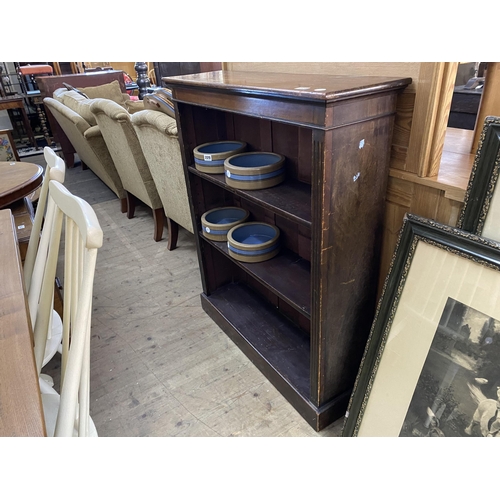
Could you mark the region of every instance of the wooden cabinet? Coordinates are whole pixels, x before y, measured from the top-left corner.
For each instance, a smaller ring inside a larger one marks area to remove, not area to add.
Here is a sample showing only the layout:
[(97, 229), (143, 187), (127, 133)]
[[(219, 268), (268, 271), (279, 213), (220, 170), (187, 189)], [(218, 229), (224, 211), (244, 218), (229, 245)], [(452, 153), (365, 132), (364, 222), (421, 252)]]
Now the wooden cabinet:
[[(193, 217), (203, 289), (201, 300), (204, 309), (312, 426), (319, 431), (345, 412), (374, 314), (386, 186), (397, 94), (412, 82), (409, 78), (346, 77), (218, 71), (193, 75), (163, 78), (164, 84), (172, 89), (178, 116), (179, 134)], [(245, 141), (253, 151), (272, 151), (286, 156), (286, 181), (276, 187), (254, 191), (237, 190), (226, 185), (224, 175), (203, 174), (194, 168), (193, 150), (198, 144), (225, 139)], [(263, 263), (245, 264), (230, 258), (225, 244), (206, 240), (201, 231), (200, 216), (209, 209), (230, 205), (241, 206), (250, 211), (251, 219), (275, 224), (280, 229), (282, 250), (278, 256)]]

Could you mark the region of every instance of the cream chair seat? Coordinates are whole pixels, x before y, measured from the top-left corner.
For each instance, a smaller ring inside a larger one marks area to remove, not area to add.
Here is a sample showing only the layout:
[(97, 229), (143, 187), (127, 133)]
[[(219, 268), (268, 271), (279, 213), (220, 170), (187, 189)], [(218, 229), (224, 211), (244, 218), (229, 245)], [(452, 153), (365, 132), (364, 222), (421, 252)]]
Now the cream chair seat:
[(169, 233), (169, 247), (170, 251), (176, 247), (178, 224), (193, 234), (193, 227), (185, 177), (178, 137), (176, 120), (163, 112), (149, 109), (135, 113), (130, 117), (154, 180), (166, 214)]
[(93, 283), (98, 249), (103, 245), (103, 233), (92, 207), (85, 201), (73, 195), (59, 182), (52, 180), (49, 184), (49, 191), (45, 223), (40, 242), (40, 248), (47, 249), (47, 257), (43, 263), (37, 259), (33, 278), (41, 267), (42, 289), (38, 314), (34, 328), (35, 361), (38, 369), (41, 365), (47, 334), (46, 326), (50, 316), (52, 291), (59, 254), (61, 235), (64, 222), (64, 304), (61, 373), (59, 394), (41, 375), (39, 382), (48, 436), (88, 436), (97, 434), (89, 413), (90, 381), (90, 338)]
[(155, 223), (154, 236), (155, 241), (161, 240), (163, 231), (164, 215), (163, 206), (146, 160), (131, 122), (131, 116), (125, 108), (108, 99), (93, 99), (90, 109), (94, 116), (114, 162), (127, 196), (127, 202), (128, 208), (127, 213), (128, 219), (134, 216), (136, 198), (140, 200), (152, 209)]

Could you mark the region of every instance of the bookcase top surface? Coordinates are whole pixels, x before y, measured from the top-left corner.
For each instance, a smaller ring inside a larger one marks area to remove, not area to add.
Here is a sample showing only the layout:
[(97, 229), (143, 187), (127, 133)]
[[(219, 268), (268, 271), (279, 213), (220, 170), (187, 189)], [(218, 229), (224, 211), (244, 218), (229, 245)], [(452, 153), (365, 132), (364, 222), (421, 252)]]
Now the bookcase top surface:
[(248, 94), (255, 94), (272, 97), (291, 98), (301, 100), (334, 101), (386, 91), (403, 89), (411, 83), (412, 78), (364, 76), (345, 76), (302, 74), (231, 71), (215, 71), (203, 73), (161, 78), (167, 87), (174, 87), (179, 86), (195, 88), (201, 87), (226, 92)]

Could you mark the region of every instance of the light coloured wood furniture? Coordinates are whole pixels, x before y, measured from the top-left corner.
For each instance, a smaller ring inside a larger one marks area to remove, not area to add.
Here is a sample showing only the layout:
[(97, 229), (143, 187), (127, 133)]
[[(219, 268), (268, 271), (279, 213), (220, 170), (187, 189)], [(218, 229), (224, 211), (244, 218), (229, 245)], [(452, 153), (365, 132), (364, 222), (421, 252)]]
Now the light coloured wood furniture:
[(441, 166), (438, 172), (430, 177), (421, 177), (414, 173), (407, 172), (394, 168), (390, 170), (386, 195), (386, 209), (385, 213), (382, 249), (382, 258), (379, 285), (379, 295), (387, 275), (399, 234), (402, 219), (407, 212), (427, 217), (448, 225), (455, 226), (461, 210), (474, 158), (470, 151), (475, 131), (449, 128), (446, 133), (441, 160)]
[(33, 348), (33, 334), (29, 317), (23, 279), (23, 275), (12, 214), (9, 209), (0, 210), (0, 277), (2, 284), (0, 288), (0, 436), (45, 436), (46, 432)]
[[(34, 347), (36, 366), (40, 367), (44, 358), (50, 319), (52, 315), (52, 295), (57, 263), (60, 255), (64, 262), (64, 302), (62, 354), (60, 372), (60, 393), (56, 392), (44, 375), (40, 375), (40, 387), (48, 435), (65, 437), (78, 436), (96, 436), (97, 432), (89, 414), (90, 404), (90, 339), (93, 283), (98, 249), (102, 246), (103, 233), (93, 209), (86, 201), (73, 195), (59, 182), (50, 180), (47, 212), (38, 251), (32, 278), (29, 294), (30, 311), (38, 307), (34, 328)], [(63, 254), (60, 243), (63, 225), (65, 237)], [(37, 284), (41, 284), (40, 294)]]
[[(65, 177), (65, 163), (50, 147), (44, 147), (45, 160), (47, 164), (36, 211), (26, 253), (24, 265), (24, 276), (30, 311), (31, 320), (35, 333), (40, 326), (37, 321), (41, 303), (45, 298), (41, 295), (42, 283), (40, 279), (40, 274), (35, 275), (35, 269), (45, 265), (49, 257), (47, 249), (40, 244), (42, 226), (50, 232), (50, 223), (44, 223), (46, 211), (49, 185), (50, 180), (56, 180), (62, 183)], [(51, 315), (51, 322), (47, 325), (48, 331), (42, 367), (47, 364), (61, 347), (62, 335), (62, 316), (55, 308), (55, 304), (51, 304), (54, 308)], [(58, 295), (57, 282), (54, 288), (54, 300)], [(51, 215), (47, 211), (47, 216)]]
[(23, 198), (36, 190), (41, 185), (43, 178), (43, 171), (42, 167), (33, 163), (21, 162), (0, 162), (0, 209), (6, 207), (12, 203)]

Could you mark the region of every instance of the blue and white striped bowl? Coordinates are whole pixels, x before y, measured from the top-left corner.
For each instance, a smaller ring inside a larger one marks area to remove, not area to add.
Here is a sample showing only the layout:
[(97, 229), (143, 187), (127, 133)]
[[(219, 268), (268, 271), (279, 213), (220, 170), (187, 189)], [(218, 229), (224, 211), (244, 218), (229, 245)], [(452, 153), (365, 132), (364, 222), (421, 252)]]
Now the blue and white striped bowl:
[(240, 153), (245, 151), (247, 146), (246, 142), (236, 141), (220, 141), (216, 142), (211, 142), (202, 144), (196, 147), (193, 151), (195, 162), (195, 168), (202, 172), (212, 174), (219, 174), (224, 173), (224, 162), (226, 158)]
[(234, 155), (226, 159), (224, 163), (226, 184), (232, 187), (244, 190), (252, 190), (263, 189), (275, 186), (283, 182), (285, 175), (285, 156), (276, 153), (266, 152), (247, 152)]
[(260, 222), (248, 222), (236, 226), (231, 229), (227, 235), (228, 247), (228, 252), (230, 256), (239, 261), (250, 263), (262, 262), (268, 260), (277, 255), (280, 250), (280, 245), (279, 241), (280, 231), (276, 226)]
[(227, 234), (231, 228), (246, 221), (250, 215), (248, 211), (239, 207), (223, 207), (210, 210), (202, 215), (201, 221), (203, 232), (206, 238), (215, 241), (227, 241)]

